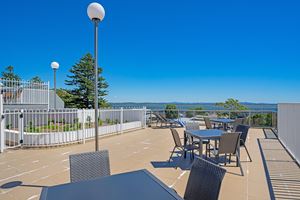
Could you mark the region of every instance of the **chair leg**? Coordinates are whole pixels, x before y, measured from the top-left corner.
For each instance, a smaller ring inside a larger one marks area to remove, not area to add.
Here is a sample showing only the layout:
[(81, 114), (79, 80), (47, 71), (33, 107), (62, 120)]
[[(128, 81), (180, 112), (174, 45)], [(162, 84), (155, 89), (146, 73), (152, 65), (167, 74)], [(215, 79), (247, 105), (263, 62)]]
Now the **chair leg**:
[(229, 154), (229, 165), (231, 162), (231, 154)]
[(247, 148), (245, 144), (244, 145), (245, 149), (250, 160), (251, 163), (252, 161), (252, 160), (249, 153)]
[(225, 162), (224, 164), (226, 167), (227, 163), (227, 154), (225, 152)]
[(169, 163), (173, 155), (176, 148), (177, 147), (174, 147), (171, 154), (169, 159), (168, 161)]
[(236, 154), (237, 160), (237, 165), (240, 167), (241, 175), (244, 176), (244, 174), (240, 160), (240, 157), (238, 153)]

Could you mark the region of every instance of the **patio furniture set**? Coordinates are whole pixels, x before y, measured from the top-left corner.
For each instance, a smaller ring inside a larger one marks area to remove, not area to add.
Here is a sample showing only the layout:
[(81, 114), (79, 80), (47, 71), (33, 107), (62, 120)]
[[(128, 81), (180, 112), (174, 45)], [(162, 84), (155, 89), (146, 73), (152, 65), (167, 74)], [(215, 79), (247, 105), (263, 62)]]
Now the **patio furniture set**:
[[(169, 159), (169, 163), (172, 159), (172, 157), (176, 150), (180, 150), (175, 153), (181, 154), (185, 159), (188, 151), (192, 160), (194, 157), (195, 151), (198, 151), (198, 157), (207, 159), (211, 157), (211, 152), (213, 152), (214, 157), (213, 162), (221, 163), (220, 155), (224, 155), (222, 160), (223, 160), (224, 165), (230, 164), (232, 160), (231, 157), (234, 156), (236, 157), (236, 166), (240, 168), (242, 177), (244, 174), (240, 160), (240, 147), (244, 147), (249, 158), (250, 162), (252, 162), (252, 160), (248, 150), (246, 146), (246, 142), (248, 133), (250, 127), (246, 125), (240, 124), (235, 124), (234, 128), (230, 130), (228, 124), (236, 122), (234, 120), (226, 119), (213, 119), (205, 118), (204, 121), (205, 121), (206, 129), (200, 130), (200, 127), (198, 123), (188, 123), (185, 125), (184, 138), (184, 143), (182, 144), (179, 134), (176, 129), (172, 128), (171, 127), (171, 131), (175, 145)], [(220, 128), (213, 128), (211, 121), (224, 124)], [(203, 145), (205, 145), (205, 157), (203, 154)], [(214, 144), (211, 144), (213, 140)]]
[(218, 199), (220, 189), (223, 178), (225, 174), (226, 170), (201, 158), (195, 159), (191, 169), (185, 193), (183, 198), (178, 195), (175, 190), (172, 189), (167, 186), (147, 170), (139, 170), (120, 174), (112, 175), (110, 173), (109, 154), (107, 150), (103, 150), (101, 151), (83, 153), (74, 155), (70, 155), (70, 183), (49, 187), (44, 187), (40, 197), (41, 200), (77, 200), (82, 199), (97, 200), (101, 199), (110, 200), (128, 199), (133, 200), (154, 200), (152, 199), (163, 200), (174, 199), (181, 200), (197, 200), (201, 199), (214, 200)]
[[(70, 183), (43, 188), (40, 198), (42, 200), (58, 200), (62, 199), (67, 200), (87, 199), (92, 200), (100, 199), (107, 200), (128, 199), (132, 200), (149, 199), (165, 200), (169, 199), (186, 200), (217, 200), (221, 186), (226, 170), (220, 166), (206, 159), (210, 156), (212, 150), (216, 157), (218, 158), (220, 154), (225, 154), (225, 157), (229, 156), (229, 163), (233, 154), (237, 159), (237, 163), (240, 167), (239, 150), (240, 146), (245, 146), (249, 126), (238, 125), (233, 133), (224, 133), (224, 130), (217, 129), (213, 129), (210, 123), (205, 124), (209, 129), (202, 130), (195, 124), (185, 124), (184, 143), (183, 145), (176, 129), (171, 128), (171, 130), (175, 145), (169, 160), (170, 161), (177, 148), (185, 158), (187, 152), (191, 152), (190, 156), (193, 161), (183, 199), (177, 192), (163, 183), (146, 169), (119, 174), (111, 175), (109, 157), (109, 152), (106, 150), (77, 154), (69, 156), (70, 166)], [(203, 145), (206, 145), (206, 156), (202, 155), (202, 151)], [(194, 151), (198, 151), (200, 155), (194, 158)], [(215, 141), (215, 146), (212, 148), (211, 141)], [(248, 150), (246, 149), (249, 156)]]

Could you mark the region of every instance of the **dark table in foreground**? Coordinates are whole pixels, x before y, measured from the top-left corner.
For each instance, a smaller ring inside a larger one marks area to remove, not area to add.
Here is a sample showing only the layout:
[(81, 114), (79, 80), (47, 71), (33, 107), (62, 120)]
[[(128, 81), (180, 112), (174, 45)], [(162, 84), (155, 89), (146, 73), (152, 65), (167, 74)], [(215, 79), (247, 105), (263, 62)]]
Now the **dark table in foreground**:
[(88, 181), (84, 181), (75, 183), (71, 183), (45, 188), (44, 187), (40, 198), (42, 200), (111, 200), (121, 200), (119, 199), (130, 200), (184, 200), (172, 190), (146, 170), (140, 170), (132, 172), (114, 175), (106, 177)]
[(206, 139), (215, 140), (219, 140), (224, 131), (223, 130), (215, 129), (207, 129), (203, 130), (186, 130), (185, 133), (185, 144), (186, 142), (186, 134), (188, 134), (195, 138), (198, 138), (200, 140), (199, 147), (199, 156), (202, 156), (203, 152), (203, 149), (202, 140)]

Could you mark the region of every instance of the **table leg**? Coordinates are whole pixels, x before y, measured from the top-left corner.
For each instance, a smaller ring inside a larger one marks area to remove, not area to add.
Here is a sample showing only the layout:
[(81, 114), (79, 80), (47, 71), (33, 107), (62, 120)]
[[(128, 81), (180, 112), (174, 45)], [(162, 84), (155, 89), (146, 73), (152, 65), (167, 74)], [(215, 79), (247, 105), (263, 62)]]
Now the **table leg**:
[[(184, 144), (186, 147), (187, 143), (187, 135), (185, 130), (184, 132)], [(185, 150), (184, 152), (184, 158), (186, 158), (186, 154), (187, 154)]]
[(199, 137), (199, 157), (202, 158), (203, 156), (203, 144), (201, 139)]

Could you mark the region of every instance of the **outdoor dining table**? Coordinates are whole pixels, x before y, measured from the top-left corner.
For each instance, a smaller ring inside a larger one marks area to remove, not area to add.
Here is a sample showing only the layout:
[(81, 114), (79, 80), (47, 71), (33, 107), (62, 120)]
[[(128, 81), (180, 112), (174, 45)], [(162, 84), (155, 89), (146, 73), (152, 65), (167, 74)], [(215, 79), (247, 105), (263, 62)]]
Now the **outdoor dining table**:
[(221, 136), (224, 132), (223, 130), (215, 129), (205, 129), (203, 130), (185, 130), (184, 135), (184, 142), (186, 145), (187, 141), (187, 135), (189, 135), (193, 137), (193, 138), (197, 138), (200, 140), (199, 145), (199, 156), (202, 157), (203, 155), (203, 147), (202, 140), (207, 140), (205, 139), (214, 140), (216, 144), (218, 139), (219, 140)]
[(224, 125), (223, 126), (224, 130), (227, 130), (228, 124), (233, 123), (236, 121), (231, 119), (225, 118), (212, 118), (209, 120), (216, 123), (220, 123)]
[(148, 171), (146, 170), (140, 170), (136, 171), (109, 176), (91, 180), (72, 183), (48, 187), (43, 188), (40, 198), (40, 200), (80, 200), (84, 199), (91, 200), (118, 200), (122, 199), (127, 200), (155, 200), (183, 200), (179, 195), (163, 183)]

